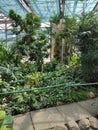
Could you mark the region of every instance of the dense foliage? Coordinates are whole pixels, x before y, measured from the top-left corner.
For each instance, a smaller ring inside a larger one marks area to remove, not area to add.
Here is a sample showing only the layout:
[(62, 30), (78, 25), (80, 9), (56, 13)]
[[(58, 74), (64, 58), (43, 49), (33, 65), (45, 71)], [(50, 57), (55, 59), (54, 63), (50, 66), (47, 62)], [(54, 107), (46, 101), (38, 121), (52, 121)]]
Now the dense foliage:
[[(40, 29), (40, 19), (32, 13), (27, 14), (24, 19), (11, 10), (9, 14), (10, 17), (13, 21), (13, 32), (16, 36), (16, 41), (10, 49), (6, 48), (2, 45), (0, 45), (0, 104), (0, 110), (4, 110), (8, 113), (14, 114), (23, 113), (28, 111), (56, 105), (78, 101), (90, 98), (87, 93), (92, 92), (98, 97), (98, 89), (95, 87), (89, 86), (91, 87), (85, 86), (77, 86), (73, 84), (77, 83), (80, 84), (86, 81), (91, 82), (96, 82), (98, 78), (97, 59), (98, 29), (98, 25), (97, 18), (92, 13), (83, 15), (78, 22), (75, 18), (69, 18), (65, 17), (65, 23), (63, 23), (63, 29), (57, 34), (52, 34), (52, 36), (57, 42), (62, 47), (60, 40), (65, 39), (64, 47), (63, 53), (61, 48), (56, 44), (56, 50), (60, 50), (55, 53), (59, 52), (58, 56), (53, 59), (48, 63), (44, 63), (44, 59), (48, 56), (47, 50), (49, 49), (49, 45), (47, 37), (44, 31)], [(63, 62), (60, 62), (60, 58), (56, 58), (60, 55), (63, 54), (62, 57), (61, 58)], [(57, 26), (59, 22), (59, 17), (56, 16), (57, 19), (56, 24)], [(29, 60), (22, 62), (24, 60), (24, 55)], [(6, 96), (2, 95), (6, 93)], [(55, 22), (53, 19), (51, 21)], [(13, 93), (8, 93), (6, 92), (11, 92)]]
[[(29, 59), (29, 61), (31, 61), (35, 62), (36, 65), (37, 63), (38, 71), (41, 71), (42, 66), (43, 62), (43, 59), (47, 57), (48, 55), (47, 48), (48, 50), (49, 46), (47, 43), (47, 38), (44, 31), (41, 30), (40, 27), (41, 24), (40, 19), (39, 17), (32, 13), (28, 13), (24, 19), (19, 15), (17, 14), (12, 10), (11, 11), (10, 9), (9, 16), (13, 21), (14, 23), (12, 24), (13, 28), (13, 34), (15, 34), (17, 39), (16, 41), (16, 45), (15, 43), (14, 46), (11, 51), (13, 52), (13, 55), (17, 55), (17, 57), (21, 57), (22, 60), (23, 56), (27, 56)], [(16, 61), (17, 63), (17, 60)]]
[[(51, 38), (51, 42), (53, 42), (52, 47), (53, 45), (54, 51), (53, 49), (54, 57), (57, 61), (58, 61), (62, 63), (67, 64), (69, 63), (71, 57), (75, 51), (75, 33), (77, 32), (76, 29), (76, 19), (74, 18), (68, 18), (67, 16), (62, 19), (59, 19), (61, 17), (57, 16), (59, 17), (55, 16), (50, 19), (51, 27), (52, 29), (50, 31), (51, 35), (52, 33)], [(58, 18), (59, 20), (58, 22)]]
[(98, 17), (92, 12), (88, 14), (83, 14), (83, 17), (80, 18), (80, 20), (77, 32), (79, 41), (78, 44), (79, 51), (81, 52), (81, 62), (83, 74), (84, 78), (86, 82), (97, 82), (98, 80), (98, 59), (97, 61), (98, 57)]

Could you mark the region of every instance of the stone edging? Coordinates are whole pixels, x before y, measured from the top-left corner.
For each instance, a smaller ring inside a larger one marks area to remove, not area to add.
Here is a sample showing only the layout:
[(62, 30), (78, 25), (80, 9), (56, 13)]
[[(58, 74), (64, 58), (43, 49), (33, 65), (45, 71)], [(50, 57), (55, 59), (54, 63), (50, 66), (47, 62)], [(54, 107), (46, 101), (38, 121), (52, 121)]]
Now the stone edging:
[(98, 130), (98, 119), (94, 118), (96, 117), (91, 116), (91, 117), (81, 119), (78, 121), (76, 121), (72, 120), (66, 123), (64, 127), (60, 126), (56, 126), (51, 128), (45, 129), (42, 130)]

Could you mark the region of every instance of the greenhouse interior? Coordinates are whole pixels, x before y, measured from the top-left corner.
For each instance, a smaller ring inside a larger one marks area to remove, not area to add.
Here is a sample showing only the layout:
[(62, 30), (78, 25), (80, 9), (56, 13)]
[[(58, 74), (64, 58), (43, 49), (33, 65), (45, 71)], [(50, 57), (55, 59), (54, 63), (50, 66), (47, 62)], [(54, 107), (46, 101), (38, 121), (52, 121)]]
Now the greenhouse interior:
[(0, 130), (80, 130), (98, 130), (98, 0), (0, 0)]

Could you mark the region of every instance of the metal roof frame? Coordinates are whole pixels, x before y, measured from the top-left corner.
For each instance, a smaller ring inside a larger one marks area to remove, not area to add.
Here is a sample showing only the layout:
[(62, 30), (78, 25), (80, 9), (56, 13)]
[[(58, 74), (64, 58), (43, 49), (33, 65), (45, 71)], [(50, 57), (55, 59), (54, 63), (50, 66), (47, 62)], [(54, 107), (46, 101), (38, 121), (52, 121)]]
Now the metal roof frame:
[(0, 12), (1, 12), (6, 16), (8, 16), (10, 8), (11, 9), (13, 9), (15, 11), (23, 17), (25, 17), (25, 14), (29, 12), (33, 12), (38, 16), (40, 17), (42, 22), (48, 22), (50, 17), (54, 15), (55, 14), (60, 14), (62, 16), (66, 15), (70, 17), (74, 17), (78, 15), (79, 17), (83, 11), (83, 5), (84, 7), (85, 12), (88, 12), (93, 10), (95, 6), (98, 2), (98, 0), (83, 0), (85, 1), (77, 0), (0, 0)]

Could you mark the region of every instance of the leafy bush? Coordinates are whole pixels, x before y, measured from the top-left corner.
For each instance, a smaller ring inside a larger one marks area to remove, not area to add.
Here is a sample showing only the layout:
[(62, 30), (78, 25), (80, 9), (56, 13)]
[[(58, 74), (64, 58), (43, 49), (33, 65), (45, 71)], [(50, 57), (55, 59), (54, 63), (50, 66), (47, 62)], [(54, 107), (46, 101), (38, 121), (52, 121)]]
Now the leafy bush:
[[(17, 44), (14, 48), (12, 53), (8, 52), (1, 45), (0, 48), (0, 75), (0, 92), (3, 93), (11, 92), (15, 91), (17, 93), (7, 94), (8, 96), (0, 95), (0, 110), (4, 110), (8, 113), (12, 113), (13, 115), (29, 111), (51, 106), (58, 105), (58, 102), (64, 103), (68, 103), (82, 100), (87, 99), (87, 93), (91, 91), (95, 93), (96, 96), (98, 96), (98, 90), (95, 88), (91, 89), (88, 87), (84, 87), (82, 88), (71, 85), (73, 83), (84, 83), (83, 77), (87, 81), (95, 81), (95, 79), (98, 79), (97, 70), (98, 70), (97, 49), (97, 40), (98, 42), (97, 34), (97, 30), (95, 26), (97, 24), (95, 19), (90, 19), (90, 17), (85, 15), (84, 16), (79, 23), (78, 34), (78, 48), (81, 53), (79, 58), (76, 54), (71, 53), (74, 51), (70, 51), (70, 59), (69, 56), (66, 65), (57, 62), (54, 58), (53, 61), (44, 65), (43, 65), (43, 59), (48, 56), (47, 53), (48, 46), (47, 42), (47, 38), (43, 32), (38, 32), (40, 24), (39, 18), (38, 18), (33, 14), (28, 14), (24, 20), (18, 15), (17, 15), (12, 11), (11, 17), (15, 16), (15, 24), (13, 30), (14, 34), (18, 35), (24, 32), (23, 37), (18, 39)], [(71, 41), (68, 40), (72, 38), (74, 43), (75, 37), (73, 37), (74, 27), (74, 22), (76, 23), (75, 19), (70, 19), (72, 23), (73, 30), (67, 30), (64, 32), (68, 38), (66, 36), (66, 42), (71, 45)], [(23, 55), (28, 55), (30, 60), (34, 61), (32, 62), (21, 63), (20, 61)], [(8, 56), (13, 55), (12, 59), (9, 59), (9, 57), (3, 58), (9, 54)], [(73, 45), (71, 46), (67, 45), (69, 49), (73, 49)], [(34, 27), (32, 30), (30, 24), (34, 24)], [(68, 29), (70, 25), (67, 18)], [(17, 30), (19, 25), (22, 30)], [(41, 73), (42, 64), (44, 69)], [(35, 19), (32, 22), (32, 16)], [(60, 35), (60, 39), (62, 39), (62, 35)], [(23, 90), (27, 92), (22, 93)], [(53, 89), (52, 86), (56, 86)], [(43, 87), (47, 87), (44, 90)], [(69, 52), (65, 57), (68, 56)], [(17, 19), (19, 20), (17, 24)], [(59, 51), (61, 51), (58, 46)], [(69, 50), (66, 48), (67, 52)], [(29, 21), (30, 19), (30, 23), (28, 23)], [(18, 53), (20, 54), (18, 57)], [(33, 89), (32, 91), (29, 89)], [(58, 23), (58, 17), (57, 20)], [(36, 24), (33, 23), (35, 23), (36, 20)]]
[(42, 77), (40, 73), (38, 72), (34, 72), (36, 73), (26, 75), (26, 84), (27, 84), (31, 87), (40, 87), (40, 83), (42, 79)]
[(13, 55), (17, 55), (18, 54), (21, 58), (21, 60), (23, 56), (25, 56), (29, 57), (29, 61), (31, 61), (37, 65), (37, 67), (36, 67), (38, 71), (41, 71), (42, 70), (42, 66), (44, 58), (47, 58), (48, 54), (47, 50), (49, 47), (48, 43), (47, 45), (48, 40), (47, 42), (47, 37), (44, 31), (40, 29), (41, 22), (39, 17), (34, 14), (35, 13), (30, 13), (26, 14), (25, 18), (24, 19), (19, 15), (17, 14), (12, 10), (9, 11), (9, 17), (15, 22), (11, 25), (13, 26), (13, 31), (12, 29), (13, 34), (14, 34), (19, 37), (19, 38), (16, 43), (16, 44), (12, 45), (14, 46), (12, 49)]
[[(14, 93), (10, 95), (8, 94), (6, 98), (5, 99), (2, 95), (0, 98), (1, 98), (1, 106), (2, 110), (6, 110), (7, 113), (17, 114), (26, 112), (32, 110), (53, 106), (58, 104), (58, 102), (66, 103), (71, 102), (87, 99), (87, 92), (91, 91), (95, 91), (90, 89), (86, 90), (85, 89), (83, 90), (77, 87), (71, 86), (71, 83), (79, 83), (84, 81), (81, 81), (81, 72), (79, 69), (81, 68), (77, 65), (73, 64), (69, 66), (61, 65), (63, 64), (58, 64), (55, 69), (55, 71), (51, 72), (44, 73), (40, 72), (31, 73), (24, 76), (24, 85), (17, 85), (10, 83), (10, 85), (5, 83), (4, 85), (4, 81), (1, 81), (2, 91), (3, 92), (11, 91), (15, 91), (26, 90), (38, 87), (42, 88), (42, 90), (35, 90), (27, 92), (21, 93)], [(58, 86), (55, 88), (48, 88), (48, 86), (53, 86), (56, 85)], [(61, 84), (65, 84), (65, 85), (61, 86), (59, 85)], [(47, 87), (47, 89), (43, 89), (43, 87)], [(69, 83), (67, 87), (66, 83)], [(14, 85), (16, 86), (13, 86)]]
[[(4, 111), (5, 109), (7, 113), (12, 113), (13, 115), (21, 113), (24, 113), (28, 111), (35, 110), (47, 107), (56, 106), (60, 101), (63, 104), (68, 103), (75, 102), (87, 99), (89, 98), (88, 95), (89, 92), (94, 92), (96, 96), (98, 92), (98, 90), (96, 88), (90, 87), (86, 87), (80, 88), (73, 86), (73, 87), (69, 85), (70, 86), (66, 86), (66, 85), (62, 87), (50, 88), (39, 90), (35, 90), (30, 92), (18, 93), (11, 95), (11, 97), (9, 97), (8, 101), (9, 102), (5, 104), (7, 105), (2, 104), (2, 106), (0, 106)], [(27, 86), (24, 88), (28, 89), (27, 88), (29, 89), (31, 87)]]
[(55, 59), (51, 59), (53, 60), (49, 63), (46, 63), (44, 66), (44, 72), (52, 72), (56, 70), (56, 66), (58, 65), (58, 61)]
[(97, 82), (98, 80), (98, 59), (97, 61), (98, 57), (98, 16), (94, 15), (92, 11), (91, 13), (87, 14), (82, 14), (84, 15), (80, 18), (79, 27), (77, 33), (78, 31), (78, 42), (79, 40), (78, 45), (79, 50), (81, 53), (81, 66), (84, 80), (87, 82)]
[(24, 76), (28, 74), (31, 74), (37, 72), (37, 68), (36, 64), (30, 63), (26, 62), (28, 63), (21, 63), (19, 66), (19, 72), (21, 72)]

